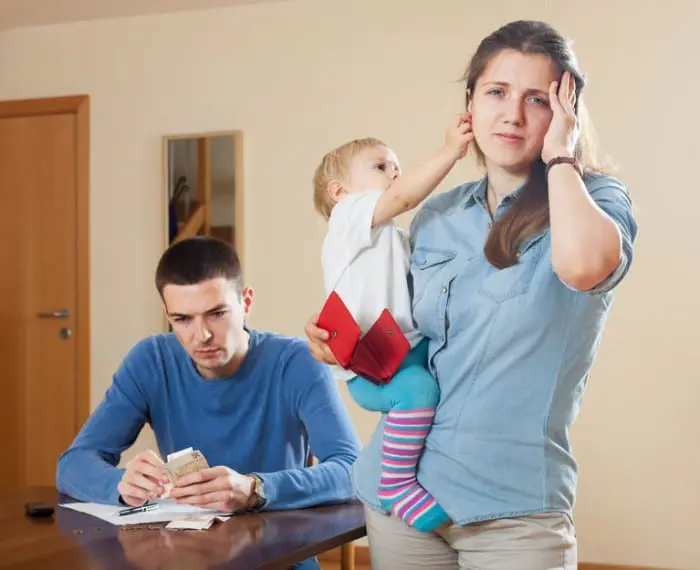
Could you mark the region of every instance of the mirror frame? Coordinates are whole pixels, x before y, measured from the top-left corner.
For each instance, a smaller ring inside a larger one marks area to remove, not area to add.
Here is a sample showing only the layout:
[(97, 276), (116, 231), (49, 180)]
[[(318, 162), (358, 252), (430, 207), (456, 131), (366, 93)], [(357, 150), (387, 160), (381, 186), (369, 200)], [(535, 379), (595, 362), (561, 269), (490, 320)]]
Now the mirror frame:
[[(161, 189), (163, 218), (162, 251), (165, 251), (170, 244), (169, 239), (169, 177), (170, 173), (169, 162), (168, 143), (173, 140), (192, 139), (226, 136), (232, 136), (234, 140), (234, 154), (232, 158), (234, 162), (234, 207), (233, 216), (235, 248), (245, 275), (245, 231), (244, 222), (245, 218), (244, 203), (245, 188), (244, 183), (244, 138), (242, 130), (218, 130), (171, 134), (162, 136), (162, 155), (163, 159), (162, 170), (162, 182)], [(164, 330), (168, 331), (170, 327), (166, 317), (163, 313), (164, 325)]]

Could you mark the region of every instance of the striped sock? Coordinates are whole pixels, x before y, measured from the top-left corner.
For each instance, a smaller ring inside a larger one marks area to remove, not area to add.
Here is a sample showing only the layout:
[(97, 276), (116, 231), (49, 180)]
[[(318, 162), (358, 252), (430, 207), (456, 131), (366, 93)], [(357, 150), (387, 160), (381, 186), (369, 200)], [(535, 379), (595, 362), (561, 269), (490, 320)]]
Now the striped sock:
[(428, 532), (449, 521), (449, 517), (435, 500), (417, 481), (417, 463), (422, 452), (435, 412), (434, 407), (407, 411), (390, 411), (387, 415), (384, 431), (384, 438), (382, 451), (381, 478), (378, 494), (382, 506), (419, 531)]

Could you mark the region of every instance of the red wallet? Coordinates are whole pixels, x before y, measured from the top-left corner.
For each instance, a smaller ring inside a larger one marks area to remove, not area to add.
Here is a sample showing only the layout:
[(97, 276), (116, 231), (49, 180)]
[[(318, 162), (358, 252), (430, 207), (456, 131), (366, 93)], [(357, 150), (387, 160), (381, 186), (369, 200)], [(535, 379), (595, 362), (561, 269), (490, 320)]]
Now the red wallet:
[(363, 336), (359, 326), (338, 294), (332, 291), (324, 305), (316, 325), (329, 332), (330, 337), (327, 342), (339, 365), (369, 380), (379, 384), (388, 383), (398, 370), (404, 359), (410, 350), (410, 345), (404, 334), (389, 311), (385, 308), (370, 329)]

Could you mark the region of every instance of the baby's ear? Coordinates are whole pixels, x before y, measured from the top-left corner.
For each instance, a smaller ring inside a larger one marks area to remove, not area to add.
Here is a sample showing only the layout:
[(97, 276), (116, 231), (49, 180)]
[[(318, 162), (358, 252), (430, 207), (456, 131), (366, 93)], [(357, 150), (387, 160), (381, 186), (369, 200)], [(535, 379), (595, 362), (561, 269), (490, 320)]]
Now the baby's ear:
[(336, 180), (332, 180), (328, 185), (327, 190), (328, 194), (334, 202), (338, 202), (343, 195), (348, 193), (341, 182)]

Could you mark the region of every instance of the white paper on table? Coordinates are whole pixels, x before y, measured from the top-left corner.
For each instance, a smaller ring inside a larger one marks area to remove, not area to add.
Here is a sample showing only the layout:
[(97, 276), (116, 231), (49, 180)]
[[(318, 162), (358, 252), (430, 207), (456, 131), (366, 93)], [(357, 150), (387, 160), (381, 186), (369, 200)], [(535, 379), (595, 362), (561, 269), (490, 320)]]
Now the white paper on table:
[(229, 516), (230, 514), (189, 505), (179, 505), (172, 499), (153, 501), (160, 506), (157, 509), (123, 516), (119, 516), (118, 512), (129, 507), (83, 502), (65, 503), (58, 506), (67, 508), (99, 518), (114, 525), (119, 526), (134, 524), (144, 524), (162, 522), (168, 522), (180, 519), (187, 515), (195, 514), (217, 516)]

